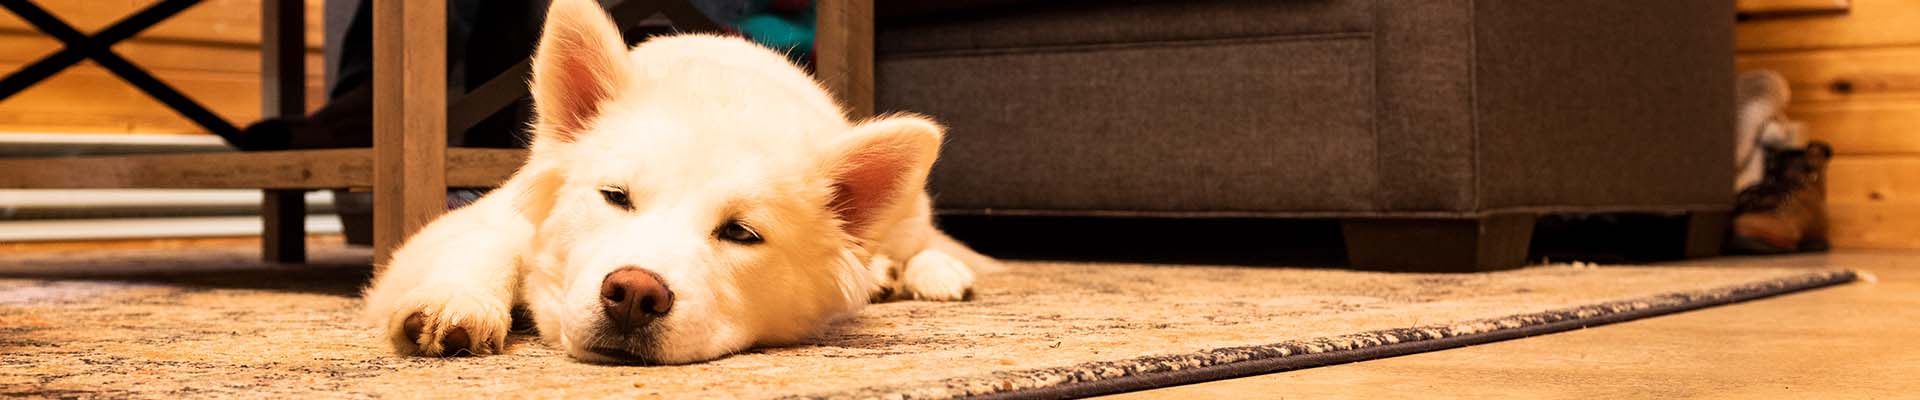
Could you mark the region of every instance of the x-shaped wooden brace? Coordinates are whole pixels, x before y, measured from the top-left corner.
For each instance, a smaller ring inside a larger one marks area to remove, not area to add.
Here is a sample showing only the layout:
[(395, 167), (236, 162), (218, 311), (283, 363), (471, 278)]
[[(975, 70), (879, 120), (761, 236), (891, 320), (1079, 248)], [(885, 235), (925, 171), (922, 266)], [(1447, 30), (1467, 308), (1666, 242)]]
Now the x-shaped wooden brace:
[(222, 118), (114, 52), (112, 46), (200, 2), (200, 0), (164, 0), (117, 22), (92, 36), (86, 35), (28, 0), (0, 0), (0, 4), (41, 31), (62, 42), (64, 47), (55, 53), (36, 61), (0, 80), (0, 101), (5, 99), (85, 59), (90, 59), (181, 115), (211, 132), (224, 137), (235, 137), (240, 131)]

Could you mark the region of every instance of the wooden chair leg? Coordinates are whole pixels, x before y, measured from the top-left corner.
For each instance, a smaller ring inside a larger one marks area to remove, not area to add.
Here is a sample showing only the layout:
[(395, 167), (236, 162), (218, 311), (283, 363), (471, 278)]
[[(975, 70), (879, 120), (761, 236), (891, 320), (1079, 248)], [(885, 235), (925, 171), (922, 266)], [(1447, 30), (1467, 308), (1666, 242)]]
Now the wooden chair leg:
[(857, 120), (874, 114), (874, 54), (873, 47), (874, 25), (874, 5), (872, 0), (837, 0), (815, 2), (817, 8), (815, 74), (829, 91), (841, 101), (850, 117)]
[[(305, 33), (304, 4), (299, 0), (266, 0), (262, 2), (262, 118), (297, 116), (305, 115)], [(262, 255), (265, 261), (281, 263), (304, 263), (306, 259), (305, 238), (305, 203), (303, 190), (271, 190), (264, 190), (262, 207), (263, 227)]]
[(305, 237), (306, 233), (305, 225), (306, 207), (303, 190), (263, 190), (262, 214), (264, 225), (262, 247), (263, 261), (277, 263), (304, 263), (306, 259)]
[(1342, 221), (1342, 231), (1345, 238), (1350, 265), (1358, 268), (1401, 271), (1454, 272), (1486, 271), (1516, 268), (1526, 263), (1535, 217), (1531, 214), (1496, 214), (1479, 217), (1454, 219), (1420, 218), (1349, 219)]
[(375, 264), (384, 264), (406, 238), (445, 211), (446, 179), (446, 153), (445, 0), (374, 0), (374, 166)]

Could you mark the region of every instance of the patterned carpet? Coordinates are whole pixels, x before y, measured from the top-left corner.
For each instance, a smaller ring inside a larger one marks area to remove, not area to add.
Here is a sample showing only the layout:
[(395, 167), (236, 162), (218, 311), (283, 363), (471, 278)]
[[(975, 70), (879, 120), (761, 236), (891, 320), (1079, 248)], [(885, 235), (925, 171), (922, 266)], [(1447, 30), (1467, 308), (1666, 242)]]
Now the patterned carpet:
[(512, 338), (508, 355), (479, 358), (429, 359), (395, 357), (357, 318), (357, 290), (369, 273), (365, 251), (315, 248), (315, 266), (258, 265), (251, 249), (213, 248), (191, 250), (0, 254), (0, 397), (200, 398), (209, 397), (288, 398), (604, 397), (675, 398), (905, 398), (1078, 396), (1300, 368), (1465, 345), (1649, 316), (1852, 281), (1850, 271), (1793, 269), (1551, 266), (1479, 274), (1401, 274), (1310, 269), (1011, 262), (1011, 272), (985, 276), (978, 286), (978, 300), (964, 303), (903, 302), (876, 305), (826, 331), (812, 345), (756, 350), (704, 364), (669, 367), (598, 366), (574, 362), (527, 334)]

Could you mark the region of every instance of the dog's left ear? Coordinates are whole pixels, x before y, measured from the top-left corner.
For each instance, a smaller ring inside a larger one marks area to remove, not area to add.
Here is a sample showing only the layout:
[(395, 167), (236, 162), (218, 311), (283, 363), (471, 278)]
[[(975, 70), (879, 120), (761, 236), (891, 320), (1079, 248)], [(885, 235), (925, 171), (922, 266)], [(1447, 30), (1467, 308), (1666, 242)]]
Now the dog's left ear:
[(895, 115), (866, 121), (855, 127), (832, 147), (827, 158), (827, 173), (834, 184), (829, 206), (843, 222), (847, 232), (862, 240), (876, 241), (891, 221), (898, 221), (925, 188), (926, 179), (938, 154), (944, 130), (941, 126), (923, 117), (908, 115)]
[(536, 52), (532, 60), (533, 75), (530, 89), (536, 111), (536, 142), (547, 141), (570, 142), (586, 130), (601, 108), (619, 90), (628, 84), (627, 48), (613, 22), (594, 0), (554, 0), (550, 6)]

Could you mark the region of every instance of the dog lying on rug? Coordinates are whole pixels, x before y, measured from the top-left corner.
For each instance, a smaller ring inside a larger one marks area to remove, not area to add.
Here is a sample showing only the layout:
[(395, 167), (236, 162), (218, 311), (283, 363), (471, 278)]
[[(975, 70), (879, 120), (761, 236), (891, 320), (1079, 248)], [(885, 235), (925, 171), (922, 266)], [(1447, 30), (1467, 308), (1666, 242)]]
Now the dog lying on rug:
[(934, 228), (924, 184), (941, 144), (943, 128), (922, 116), (896, 115), (852, 123), (817, 83), (778, 53), (736, 38), (690, 35), (653, 39), (628, 50), (610, 18), (591, 0), (554, 0), (533, 63), (534, 135), (528, 162), (498, 190), (429, 224), (399, 248), (365, 291), (367, 313), (400, 354), (430, 356), (503, 352), (514, 304), (526, 305), (543, 340), (578, 359), (595, 362), (676, 364), (710, 360), (755, 346), (794, 344), (873, 299), (961, 300), (970, 296), (976, 268), (992, 268), (994, 263)]

